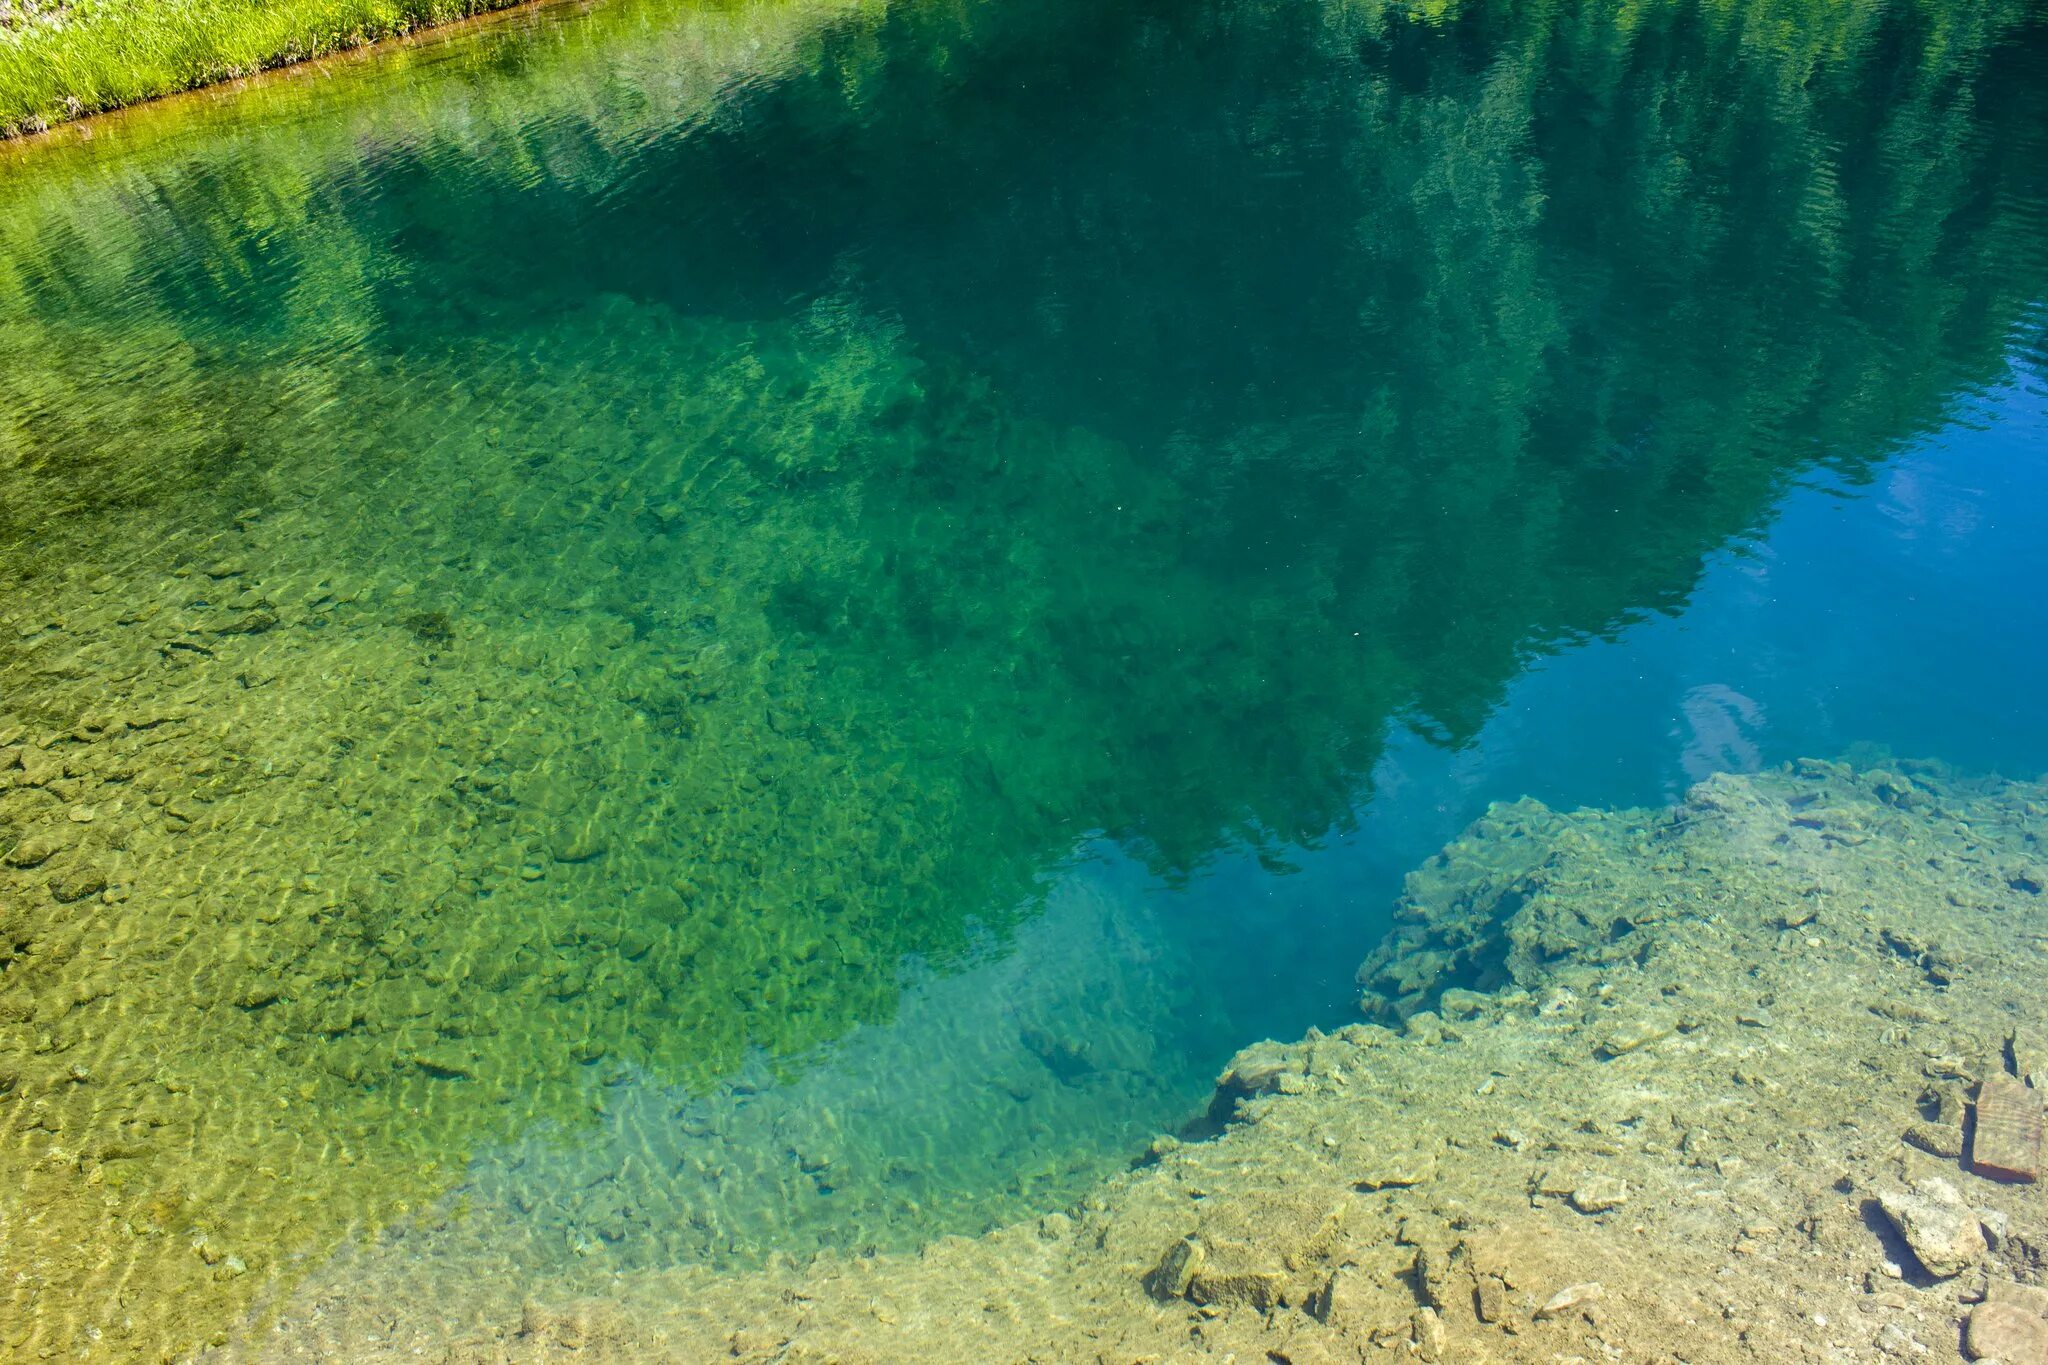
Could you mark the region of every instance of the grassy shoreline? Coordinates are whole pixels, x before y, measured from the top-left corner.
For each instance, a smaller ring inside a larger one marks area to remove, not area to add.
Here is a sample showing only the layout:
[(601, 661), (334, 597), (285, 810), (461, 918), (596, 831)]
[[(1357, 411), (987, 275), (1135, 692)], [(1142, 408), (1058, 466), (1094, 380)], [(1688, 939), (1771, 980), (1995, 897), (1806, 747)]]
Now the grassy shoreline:
[(46, 130), (50, 125), (310, 59), (521, 4), (526, 0), (233, 0), (213, 4), (187, 0), (0, 0), (0, 139)]

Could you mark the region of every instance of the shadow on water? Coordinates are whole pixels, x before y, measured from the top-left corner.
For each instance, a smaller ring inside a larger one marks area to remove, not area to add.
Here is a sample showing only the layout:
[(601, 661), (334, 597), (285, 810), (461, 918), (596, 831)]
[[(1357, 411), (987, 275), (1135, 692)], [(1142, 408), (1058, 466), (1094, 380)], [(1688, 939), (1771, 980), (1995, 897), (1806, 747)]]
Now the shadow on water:
[[(846, 1202), (831, 1157), (741, 1113), (763, 1089), (840, 1083), (790, 1062), (898, 1013), (1000, 1021), (1015, 1090), (955, 1076), (961, 1114), (1064, 1157), (986, 1178), (1023, 1207), (1069, 1197), (1141, 1132), (1181, 1118), (1190, 1084), (1270, 1001), (1228, 998), (1217, 979), (1267, 980), (1257, 960), (1106, 971), (1173, 933), (1132, 929), (1218, 861), (1282, 876), (1294, 851), (1351, 834), (1397, 729), (1464, 746), (1532, 659), (1685, 605), (1708, 555), (1753, 530), (1817, 466), (1850, 484), (2040, 348), (2047, 99), (2039, 13), (2022, 4), (1454, 6), (1427, 14), (1372, 4), (860, 5), (670, 12), (622, 4), (417, 56), (403, 83), (370, 68), (152, 130), (146, 118), (0, 174), (0, 549), (18, 589), (0, 610), (0, 746), (9, 1104), (48, 1120), (135, 1228), (213, 1249), (160, 1266), (46, 1174), (22, 1176), (59, 1242), (113, 1247), (9, 1295), (67, 1294), (78, 1321), (32, 1328), (51, 1343), (110, 1303), (106, 1265), (138, 1266), (192, 1297), (141, 1332), (188, 1340), (289, 1260), (442, 1194), (474, 1151), (536, 1133), (579, 1160), (630, 1130), (621, 1109), (723, 1131), (766, 1172)], [(1009, 1207), (936, 1153), (883, 1160), (866, 1220), (707, 1204), (665, 1226), (656, 1254), (744, 1258), (972, 1227)], [(1181, 1019), (1185, 1037), (1094, 1034), (1074, 1010), (1124, 989), (1156, 994), (1130, 1017)], [(1050, 936), (1070, 993), (1010, 994), (1004, 955), (1028, 934)], [(630, 1182), (578, 1224), (608, 1242), (649, 1221)], [(876, 1061), (906, 1085), (933, 1058)], [(677, 1163), (659, 1143), (602, 1160)]]

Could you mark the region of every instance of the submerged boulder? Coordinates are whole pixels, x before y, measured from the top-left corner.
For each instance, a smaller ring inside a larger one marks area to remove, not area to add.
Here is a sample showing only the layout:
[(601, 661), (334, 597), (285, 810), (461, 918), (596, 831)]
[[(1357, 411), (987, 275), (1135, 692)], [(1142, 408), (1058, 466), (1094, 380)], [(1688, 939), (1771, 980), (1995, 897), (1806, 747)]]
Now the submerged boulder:
[(2007, 1361), (2016, 1364), (2048, 1360), (2048, 1321), (2018, 1304), (1993, 1300), (1977, 1305), (1967, 1320), (1965, 1346), (1970, 1359)]
[(1344, 1196), (1333, 1200), (1313, 1187), (1239, 1190), (1203, 1209), (1196, 1230), (1172, 1241), (1142, 1279), (1148, 1291), (1159, 1299), (1186, 1299), (1198, 1305), (1251, 1308), (1263, 1312), (1282, 1305), (1306, 1306), (1329, 1282), (1326, 1260), (1341, 1234), (1351, 1204)]
[(1910, 1188), (1882, 1193), (1877, 1201), (1885, 1217), (1927, 1273), (1937, 1278), (1950, 1278), (1976, 1265), (1988, 1251), (1979, 1218), (1949, 1181), (1936, 1177), (1915, 1182)]
[(1637, 928), (1673, 913), (1651, 884), (1585, 885), (1569, 878), (1567, 853), (1596, 837), (1587, 814), (1559, 814), (1536, 800), (1496, 804), (1459, 839), (1406, 880), (1391, 934), (1358, 970), (1365, 1014), (1394, 1023), (1440, 1007), (1454, 1013), (1473, 1014), (1481, 993), (1534, 984), (1563, 959), (1597, 964), (1634, 959), (1644, 950)]
[(1285, 1078), (1305, 1075), (1307, 1059), (1301, 1046), (1263, 1040), (1240, 1050), (1217, 1077), (1218, 1098), (1227, 1097), (1232, 1100), (1281, 1091)]

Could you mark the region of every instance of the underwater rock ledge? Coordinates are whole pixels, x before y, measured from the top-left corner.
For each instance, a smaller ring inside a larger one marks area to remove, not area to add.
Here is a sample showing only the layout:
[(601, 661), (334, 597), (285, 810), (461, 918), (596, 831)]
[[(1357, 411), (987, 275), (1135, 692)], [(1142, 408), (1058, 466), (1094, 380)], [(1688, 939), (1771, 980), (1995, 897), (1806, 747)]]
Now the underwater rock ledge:
[(235, 1358), (397, 1358), (431, 1344), (450, 1360), (633, 1359), (848, 1362), (997, 1360), (1552, 1361), (2040, 1360), (2048, 1357), (2048, 1227), (2037, 1177), (2048, 1037), (2038, 1000), (2048, 938), (2048, 787), (1909, 763), (1867, 768), (1808, 760), (1764, 775), (1711, 777), (1671, 810), (1557, 813), (1530, 801), (1496, 807), (1408, 882), (1395, 932), (1361, 969), (1368, 1022), (1245, 1050), (1219, 1079), (1219, 1104), (1234, 1120), (1212, 1141), (1155, 1143), (1156, 1160), (1113, 1179), (1078, 1209), (906, 1255), (836, 1257), (735, 1275), (685, 1269), (622, 1278), (601, 1300), (552, 1299), (542, 1286), (497, 1285), (467, 1264), (460, 1293), (415, 1260), (404, 1286), (357, 1279), (292, 1303)]

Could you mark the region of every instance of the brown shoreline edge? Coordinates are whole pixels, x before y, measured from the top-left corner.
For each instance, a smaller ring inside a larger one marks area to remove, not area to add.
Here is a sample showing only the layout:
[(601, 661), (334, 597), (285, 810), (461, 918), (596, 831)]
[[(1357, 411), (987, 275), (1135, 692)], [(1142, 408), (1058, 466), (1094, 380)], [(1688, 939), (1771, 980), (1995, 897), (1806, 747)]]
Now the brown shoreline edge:
[(1763, 1361), (2048, 1360), (2048, 1207), (2014, 1164), (2035, 1164), (2048, 1050), (2040, 983), (2048, 962), (2048, 787), (1903, 762), (1865, 768), (1809, 760), (1757, 776), (1713, 776), (1671, 810), (1558, 813), (1530, 800), (1496, 807), (1408, 881), (1391, 937), (1361, 970), (1368, 1022), (1244, 1050), (1218, 1080), (1217, 1105), (1232, 1123), (1212, 1141), (1158, 1140), (1150, 1159), (1072, 1210), (904, 1255), (837, 1257), (739, 1274), (681, 1269), (622, 1276), (599, 1297), (576, 1297), (495, 1276), (474, 1230), (452, 1219), (338, 1258), (213, 1359), (294, 1360), (893, 1362), (1446, 1361)]
[(400, 52), (423, 52), (500, 29), (515, 29), (591, 12), (606, 0), (476, 0), (487, 8), (441, 23), (419, 26), (404, 32), (338, 46), (309, 56), (283, 56), (253, 71), (164, 92), (148, 98), (93, 111), (44, 126), (0, 124), (0, 167), (10, 155), (34, 155), (42, 149), (85, 142), (118, 129), (137, 117), (160, 117), (236, 101), (252, 90), (297, 81), (329, 79), (339, 72), (366, 67)]

